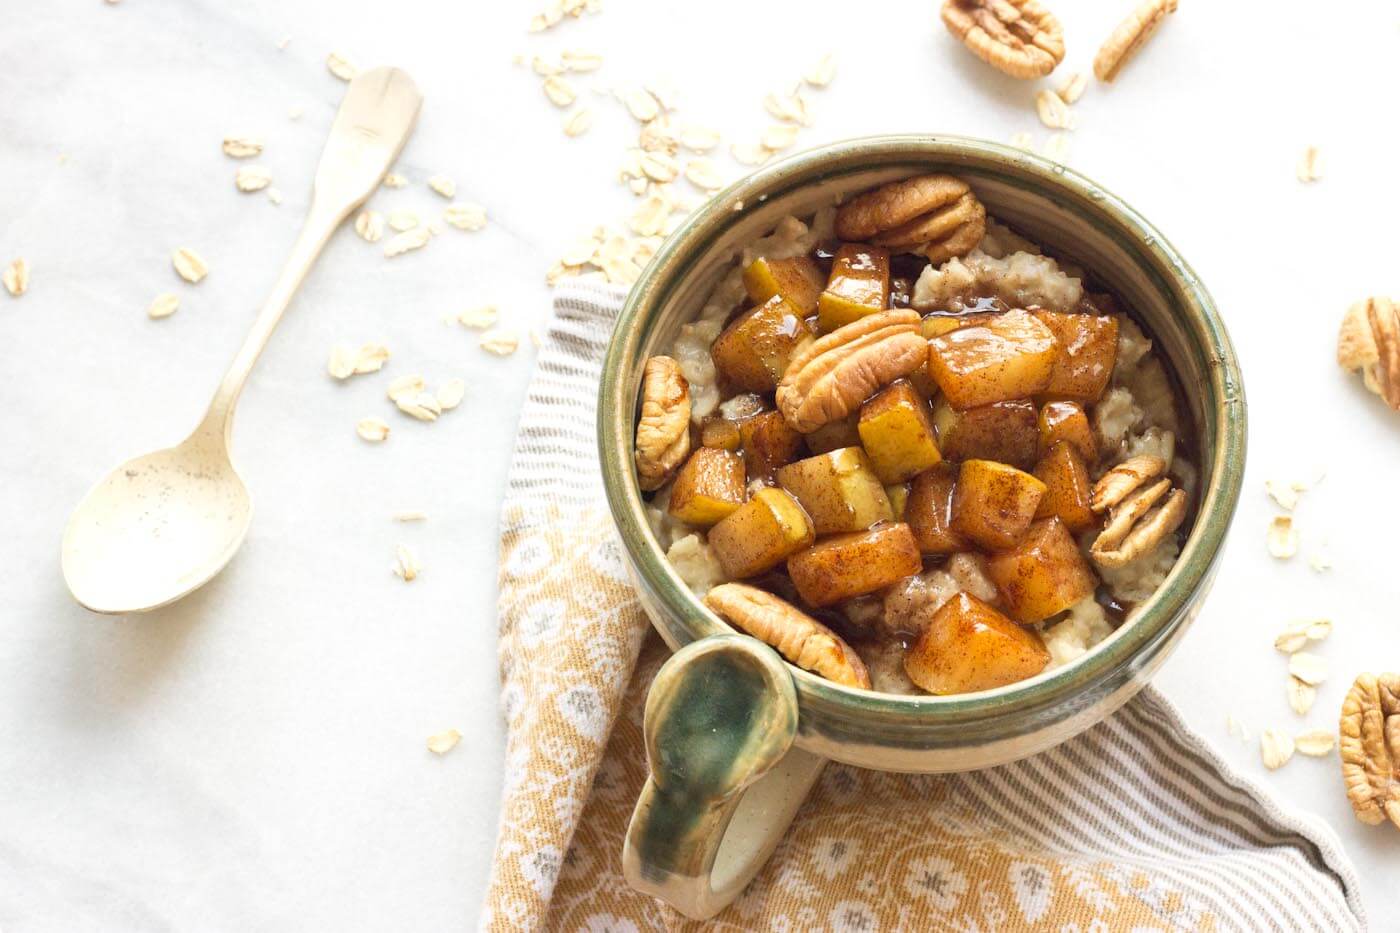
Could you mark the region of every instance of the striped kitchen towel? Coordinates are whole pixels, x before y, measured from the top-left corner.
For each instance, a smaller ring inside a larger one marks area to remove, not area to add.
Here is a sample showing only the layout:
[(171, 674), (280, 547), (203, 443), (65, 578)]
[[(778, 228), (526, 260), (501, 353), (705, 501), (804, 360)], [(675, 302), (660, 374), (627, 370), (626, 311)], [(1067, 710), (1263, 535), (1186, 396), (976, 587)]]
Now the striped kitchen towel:
[[(1150, 687), (1108, 720), (1049, 752), (1010, 765), (958, 775), (907, 775), (828, 765), (777, 852), (740, 899), (706, 926), (724, 930), (1260, 930), (1364, 930), (1354, 873), (1333, 832), (1314, 818), (1289, 812), (1228, 766), (1186, 728), (1172, 706)], [(562, 288), (523, 411), (501, 520), (499, 656), (508, 741), (499, 833), (482, 929), (625, 931), (699, 928), (659, 902), (629, 889), (619, 863), (624, 833), (646, 772), (641, 723), (645, 690), (667, 651), (651, 630), (628, 582), (598, 476), (594, 413), (600, 361), (624, 293), (606, 286), (578, 282)]]

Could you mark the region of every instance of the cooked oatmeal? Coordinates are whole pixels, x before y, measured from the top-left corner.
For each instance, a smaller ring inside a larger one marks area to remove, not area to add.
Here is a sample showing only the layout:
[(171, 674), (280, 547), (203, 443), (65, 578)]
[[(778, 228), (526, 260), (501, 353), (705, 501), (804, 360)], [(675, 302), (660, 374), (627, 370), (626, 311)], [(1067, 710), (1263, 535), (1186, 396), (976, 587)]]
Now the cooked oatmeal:
[[(638, 458), (638, 470), (654, 479), (647, 515), (675, 571), (701, 598), (724, 586), (707, 604), (736, 628), (761, 635), (796, 664), (818, 645), (839, 645), (843, 662), (819, 672), (846, 685), (902, 694), (970, 692), (1009, 683), (1076, 660), (1112, 635), (1163, 582), (1176, 559), (1198, 476), (1181, 443), (1187, 419), (1168, 371), (1139, 325), (1087, 274), (988, 216), (970, 186), (951, 176), (932, 174), (887, 185), (805, 218), (788, 217), (738, 253), (694, 320), (682, 326), (662, 364), (678, 369), (689, 396), (683, 401), (646, 399), (648, 442), (665, 460)], [(765, 607), (761, 626), (743, 615)]]

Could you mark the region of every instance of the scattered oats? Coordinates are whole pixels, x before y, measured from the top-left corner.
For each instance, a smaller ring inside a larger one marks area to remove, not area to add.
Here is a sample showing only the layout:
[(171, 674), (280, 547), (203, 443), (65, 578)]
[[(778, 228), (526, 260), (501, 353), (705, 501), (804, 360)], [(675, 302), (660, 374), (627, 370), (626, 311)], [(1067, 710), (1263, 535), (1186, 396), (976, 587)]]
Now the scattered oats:
[(280, 205), (283, 201), (283, 197), (279, 189), (274, 187), (268, 189), (268, 200), (274, 205)]
[(1308, 623), (1305, 631), (1310, 641), (1321, 641), (1326, 639), (1331, 633), (1333, 626), (1332, 620), (1327, 619), (1318, 619)]
[(1324, 757), (1331, 753), (1336, 743), (1336, 736), (1328, 730), (1317, 729), (1308, 731), (1298, 735), (1295, 740), (1296, 749), (1298, 753), (1312, 757)]
[(162, 293), (157, 295), (148, 307), (147, 312), (148, 317), (152, 319), (160, 319), (168, 317), (178, 311), (178, 296), (173, 293)]
[(646, 193), (649, 186), (649, 182), (644, 176), (631, 181), (628, 186), (632, 193), (639, 196)]
[[(198, 283), (207, 275), (208, 269), (207, 263), (193, 249), (186, 247), (181, 247), (172, 254), (172, 262), (176, 272), (184, 280), (191, 283)], [(12, 294), (16, 292), (12, 289)]]
[(401, 174), (390, 172), (383, 178), (382, 185), (387, 188), (396, 189), (405, 187), (408, 183), (407, 179)]
[(1276, 516), (1271, 519), (1267, 534), (1267, 543), (1269, 552), (1273, 557), (1283, 560), (1289, 559), (1296, 554), (1298, 545), (1298, 533), (1290, 516)]
[(1010, 140), (1010, 144), (1014, 147), (1029, 151), (1033, 151), (1033, 138), (1031, 133), (1022, 131), (1013, 135)]
[(1315, 619), (1295, 622), (1276, 638), (1274, 644), (1277, 649), (1285, 653), (1291, 654), (1303, 648), (1308, 641), (1323, 641), (1329, 636), (1332, 629), (1332, 622), (1328, 619)]
[(810, 115), (805, 98), (798, 92), (786, 94), (769, 93), (764, 99), (763, 104), (766, 111), (773, 117), (782, 122), (798, 123), (805, 126), (810, 124)]
[(1298, 715), (1305, 716), (1310, 710), (1315, 702), (1317, 693), (1316, 688), (1290, 675), (1287, 684), (1287, 695), (1290, 708)]
[(1049, 88), (1044, 88), (1036, 93), (1034, 100), (1036, 112), (1042, 124), (1051, 129), (1071, 129), (1074, 123), (1073, 114), (1063, 98)]
[(423, 226), (398, 234), (387, 241), (384, 247), (384, 253), (386, 257), (393, 258), (413, 250), (417, 250), (427, 244), (431, 237), (430, 231)]
[(367, 417), (358, 422), (356, 426), (356, 432), (363, 440), (373, 443), (383, 442), (389, 436), (390, 430), (389, 425), (379, 418)]
[(262, 140), (252, 137), (231, 136), (223, 138), (222, 151), (227, 155), (233, 158), (248, 158), (260, 155), (264, 147)]
[(736, 143), (731, 145), (730, 150), (732, 157), (741, 164), (755, 166), (760, 165), (767, 161), (771, 155), (771, 151), (761, 145)]
[(455, 183), (451, 178), (440, 174), (432, 176), (427, 180), (427, 184), (433, 191), (450, 200), (455, 197), (456, 189)]
[(300, 120), (304, 113), (303, 107), (298, 106), (294, 106), (288, 109), (288, 118), (293, 121)]
[(1324, 658), (1306, 651), (1299, 651), (1290, 655), (1289, 664), (1289, 671), (1291, 675), (1306, 684), (1316, 687), (1328, 677), (1328, 663)]
[(431, 422), (436, 420), (441, 413), (442, 409), (435, 396), (428, 392), (423, 392), (415, 396), (397, 399), (395, 403), (399, 410), (420, 421)]
[(337, 380), (345, 380), (355, 373), (357, 354), (352, 348), (344, 345), (337, 345), (332, 348), (327, 365), (327, 373)]
[(603, 65), (603, 55), (577, 50), (563, 50), (561, 58), (561, 62), (564, 68), (573, 72), (588, 72), (595, 71)]
[(648, 90), (636, 88), (625, 93), (622, 98), (625, 105), (633, 117), (640, 122), (647, 123), (656, 118), (660, 112), (660, 106), (657, 100)]
[(1041, 155), (1045, 158), (1063, 165), (1068, 159), (1070, 147), (1070, 138), (1067, 133), (1057, 132), (1050, 135), (1042, 149)]
[(665, 222), (670, 215), (672, 206), (668, 198), (654, 192), (645, 199), (629, 219), (629, 225), (635, 232), (644, 236), (654, 235), (663, 231)]
[(533, 72), (542, 77), (551, 77), (559, 74), (564, 70), (562, 65), (556, 64), (540, 56), (533, 56), (530, 62), (530, 66)]
[(1312, 570), (1319, 573), (1326, 572), (1332, 568), (1332, 563), (1330, 557), (1322, 553), (1315, 553), (1309, 556), (1309, 565)]
[(573, 87), (565, 80), (556, 76), (552, 76), (545, 79), (542, 84), (542, 88), (547, 98), (556, 106), (564, 108), (571, 106), (577, 98), (577, 94)]
[(587, 107), (581, 107), (566, 115), (563, 126), (563, 130), (566, 136), (573, 138), (583, 135), (593, 126), (593, 111)]
[(423, 393), (427, 387), (422, 375), (411, 374), (398, 377), (390, 382), (387, 388), (387, 397), (396, 403), (403, 400), (414, 398)]
[(546, 283), (552, 287), (556, 285), (560, 279), (567, 277), (576, 277), (580, 275), (582, 271), (579, 266), (570, 266), (557, 262), (550, 267), (546, 274)]
[(1068, 77), (1066, 81), (1061, 85), (1057, 92), (1059, 96), (1066, 105), (1073, 105), (1082, 96), (1087, 87), (1088, 81), (1088, 74), (1077, 72)]
[(1243, 742), (1247, 744), (1251, 742), (1251, 736), (1248, 728), (1231, 713), (1227, 713), (1226, 720), (1227, 734), (1238, 737)]
[(466, 386), (464, 380), (460, 378), (451, 378), (438, 387), (435, 397), (440, 409), (444, 411), (456, 408), (464, 398)]
[(793, 124), (779, 124), (768, 128), (762, 135), (761, 143), (766, 149), (780, 151), (790, 147), (796, 142), (799, 127)]
[(461, 739), (461, 733), (455, 729), (450, 729), (429, 737), (427, 741), (428, 750), (439, 756), (444, 755), (455, 747)]
[(834, 77), (836, 69), (836, 61), (833, 54), (828, 53), (803, 74), (803, 80), (812, 87), (823, 88), (828, 86)]
[(1307, 146), (1297, 164), (1296, 175), (1299, 182), (1309, 183), (1322, 178), (1323, 170), (1321, 154), (1317, 146)]
[(285, 50), (290, 43), (292, 38), (290, 35), (284, 34), (276, 40), (276, 47), (280, 50)]
[(705, 127), (690, 124), (682, 129), (679, 136), (679, 141), (682, 146), (696, 153), (704, 153), (716, 147), (720, 140), (720, 134), (715, 130)]
[(649, 152), (641, 157), (641, 167), (645, 175), (654, 181), (661, 183), (666, 183), (674, 180), (681, 170), (675, 159), (661, 152)]
[(1265, 482), (1266, 492), (1281, 508), (1290, 511), (1296, 508), (1301, 494), (1307, 487), (1303, 484), (1297, 483), (1285, 483), (1281, 481), (1272, 479)]
[(479, 205), (472, 203), (451, 204), (444, 210), (443, 219), (447, 224), (464, 231), (479, 231), (487, 225), (487, 215), (485, 209)]
[(354, 79), (357, 73), (355, 66), (343, 55), (336, 52), (331, 52), (326, 59), (327, 69), (337, 78), (343, 81), (350, 81)]
[(591, 262), (599, 246), (598, 240), (592, 236), (578, 240), (564, 252), (560, 259), (560, 263), (565, 266), (580, 266)]
[(270, 171), (263, 166), (241, 166), (236, 172), (235, 183), (239, 191), (246, 193), (258, 191), (267, 187), (271, 181)]
[(1308, 639), (1305, 632), (1296, 628), (1290, 628), (1276, 637), (1273, 645), (1277, 650), (1286, 654), (1291, 654), (1300, 650), (1307, 644)]
[(421, 568), (415, 555), (404, 543), (396, 546), (394, 563), (390, 566), (394, 574), (406, 582), (410, 582), (416, 578)]
[(385, 222), (384, 215), (378, 211), (364, 210), (357, 217), (354, 223), (354, 230), (364, 240), (371, 243), (379, 242), (383, 235)]
[(366, 343), (359, 350), (354, 358), (353, 373), (359, 375), (380, 371), (391, 356), (389, 348), (383, 344)]
[(515, 352), (519, 343), (518, 336), (513, 332), (493, 329), (485, 332), (480, 339), (480, 346), (486, 351), (499, 356), (508, 356)]
[(403, 232), (411, 230), (419, 226), (419, 218), (414, 212), (403, 210), (391, 212), (388, 216), (388, 224), (394, 231)]
[(1272, 728), (1267, 728), (1262, 732), (1260, 743), (1261, 756), (1265, 767), (1271, 770), (1275, 770), (1287, 763), (1294, 753), (1294, 739), (1286, 733)]
[(29, 266), (26, 258), (20, 257), (12, 260), (0, 274), (0, 281), (11, 296), (16, 297), (22, 296), (28, 290), (29, 276)]
[(498, 309), (493, 305), (484, 305), (479, 307), (465, 310), (458, 315), (457, 321), (464, 326), (477, 329), (485, 329), (490, 327), (498, 320)]
[(705, 158), (690, 159), (685, 168), (685, 177), (695, 186), (709, 192), (723, 187), (724, 182), (712, 160)]
[(664, 82), (652, 82), (648, 84), (647, 89), (657, 101), (662, 111), (667, 112), (675, 110), (679, 103), (679, 93), (674, 85)]
[(394, 512), (391, 516), (392, 520), (400, 522), (410, 522), (423, 521), (427, 519), (427, 514), (421, 510), (400, 510)]

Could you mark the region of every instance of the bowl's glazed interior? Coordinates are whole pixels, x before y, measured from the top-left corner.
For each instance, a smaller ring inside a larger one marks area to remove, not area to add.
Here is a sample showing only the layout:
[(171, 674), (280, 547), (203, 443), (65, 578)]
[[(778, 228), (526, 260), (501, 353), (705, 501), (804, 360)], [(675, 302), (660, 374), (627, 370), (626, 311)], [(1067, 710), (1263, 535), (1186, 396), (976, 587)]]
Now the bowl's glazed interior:
[(649, 356), (666, 351), (682, 323), (692, 319), (742, 246), (767, 233), (787, 214), (806, 218), (822, 206), (895, 178), (932, 171), (955, 173), (970, 183), (991, 214), (1061, 257), (1077, 262), (1117, 294), (1171, 363), (1196, 430), (1191, 456), (1201, 470), (1194, 523), (1171, 575), (1130, 621), (1085, 656), (1067, 665), (998, 689), (950, 697), (890, 695), (846, 688), (792, 666), (801, 712), (798, 745), (821, 755), (867, 766), (901, 770), (951, 770), (985, 766), (1021, 757), (1062, 741), (1101, 719), (1140, 689), (1196, 615), (1238, 498), (1243, 469), (1245, 426), (1243, 391), (1234, 352), (1208, 295), (1180, 255), (1133, 210), (1086, 178), (1028, 153), (981, 141), (949, 137), (901, 136), (849, 141), (801, 154), (753, 174), (713, 199), (668, 239), (629, 296), (606, 358), (599, 407), (600, 449), (606, 491), (645, 607), (672, 648), (730, 628), (701, 604), (673, 571), (647, 525), (630, 455), (642, 367)]

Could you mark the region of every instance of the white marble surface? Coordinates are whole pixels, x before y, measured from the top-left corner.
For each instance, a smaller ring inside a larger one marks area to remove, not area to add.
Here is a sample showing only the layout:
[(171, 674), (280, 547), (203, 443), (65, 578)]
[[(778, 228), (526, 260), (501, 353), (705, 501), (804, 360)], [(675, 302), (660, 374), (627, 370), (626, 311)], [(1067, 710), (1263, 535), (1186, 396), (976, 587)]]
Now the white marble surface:
[[(598, 82), (669, 79), (691, 117), (747, 139), (766, 125), (759, 99), (832, 48), (841, 66), (801, 144), (881, 131), (946, 131), (1004, 139), (1023, 129), (1045, 138), (1030, 109), (1032, 87), (993, 75), (949, 40), (927, 2), (891, 4), (892, 20), (853, 23), (838, 4), (673, 4), (610, 0), (604, 14), (529, 38), (530, 4), (188, 2), (71, 0), (8, 11), (0, 38), (0, 261), (24, 254), (33, 266), (30, 294), (0, 301), (7, 373), (0, 383), (0, 567), (0, 928), (17, 930), (460, 929), (476, 916), (494, 836), (502, 748), (494, 654), (495, 523), (516, 414), (532, 361), (528, 341), (513, 359), (490, 358), (443, 315), (490, 301), (522, 332), (549, 311), (542, 272), (575, 236), (630, 207), (611, 179), (630, 120), (603, 99), (590, 135), (567, 142), (534, 77), (509, 63), (513, 52), (583, 47), (608, 56)], [(1249, 727), (1303, 728), (1284, 703), (1284, 658), (1269, 647), (1276, 630), (1299, 615), (1332, 615), (1338, 630), (1321, 649), (1335, 668), (1307, 725), (1330, 726), (1352, 674), (1400, 665), (1394, 563), (1396, 419), (1332, 365), (1335, 322), (1355, 297), (1398, 290), (1392, 96), (1400, 17), (1378, 2), (1351, 4), (1346, 18), (1283, 3), (1261, 17), (1245, 4), (1188, 3), (1113, 88), (1092, 87), (1079, 107), (1070, 163), (1126, 197), (1172, 237), (1214, 292), (1242, 354), (1252, 417), (1247, 489), (1212, 599), (1158, 682), (1228, 757), (1291, 803), (1326, 817), (1356, 861), (1378, 930), (1400, 912), (1400, 832), (1357, 824), (1344, 801), (1335, 757), (1264, 774), (1255, 748), (1225, 734), (1228, 710)], [(428, 100), (400, 167), (415, 184), (375, 203), (435, 213), (443, 204), (421, 182), (442, 171), (491, 212), (491, 228), (475, 235), (449, 229), (425, 251), (389, 263), (347, 230), (336, 236), (253, 376), (238, 417), (236, 456), (258, 507), (251, 537), (227, 573), (184, 603), (140, 619), (93, 617), (68, 600), (57, 569), (58, 537), (67, 512), (94, 479), (124, 456), (177, 439), (193, 422), (273, 279), (306, 205), (309, 176), (342, 87), (321, 64), (329, 50), (410, 69)], [(1265, 478), (1305, 478), (1323, 466), (1327, 477), (1299, 508), (1304, 555), (1284, 565), (1264, 553)], [(382, 399), (387, 372), (467, 379), (464, 406), (433, 426), (401, 419)], [(218, 140), (236, 130), (262, 134), (283, 205), (236, 192)], [(385, 339), (395, 354), (386, 374), (335, 385), (322, 370), (333, 342)], [(1103, 5), (1061, 0), (1073, 67), (1084, 67), (1114, 17)], [(213, 270), (198, 288), (177, 282), (167, 257), (182, 244), (202, 251)], [(1308, 142), (1325, 148), (1327, 178), (1308, 188), (1293, 180), (1294, 162)], [(408, 587), (387, 571), (397, 541), (419, 549), (425, 572)], [(367, 413), (388, 417), (395, 433), (380, 449), (357, 440), (352, 425)], [(461, 748), (440, 761), (423, 750), (426, 735), (452, 725), (466, 733)], [(178, 291), (183, 309), (167, 321), (147, 321), (144, 306), (163, 290)], [(1304, 558), (1326, 542), (1337, 567), (1319, 576)], [(394, 508), (426, 509), (422, 525), (391, 524)]]

